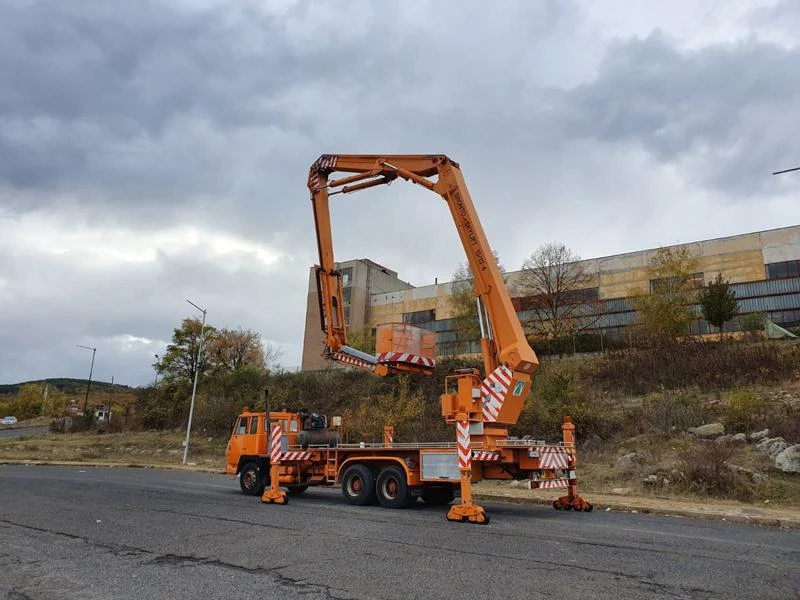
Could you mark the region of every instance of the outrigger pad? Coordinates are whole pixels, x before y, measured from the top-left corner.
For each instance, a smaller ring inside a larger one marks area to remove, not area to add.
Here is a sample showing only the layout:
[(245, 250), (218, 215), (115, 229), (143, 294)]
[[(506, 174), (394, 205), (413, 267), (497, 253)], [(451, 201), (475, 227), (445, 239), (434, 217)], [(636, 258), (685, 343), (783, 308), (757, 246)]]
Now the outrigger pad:
[(279, 489), (275, 490), (270, 488), (265, 490), (261, 498), (262, 503), (273, 503), (281, 505), (285, 505), (288, 504), (288, 497), (285, 491)]

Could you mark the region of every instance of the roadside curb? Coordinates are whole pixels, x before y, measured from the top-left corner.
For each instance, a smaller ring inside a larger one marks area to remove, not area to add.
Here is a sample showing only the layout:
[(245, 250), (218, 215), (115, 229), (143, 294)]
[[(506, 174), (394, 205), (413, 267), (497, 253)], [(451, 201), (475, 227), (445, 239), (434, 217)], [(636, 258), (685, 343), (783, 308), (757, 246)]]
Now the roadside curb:
[(174, 470), (190, 472), (198, 472), (216, 474), (225, 474), (224, 469), (216, 469), (208, 467), (193, 465), (148, 464), (117, 462), (102, 462), (96, 461), (92, 462), (80, 461), (26, 460), (4, 459), (0, 457), (0, 465), (35, 466), (59, 466), (78, 467), (101, 468), (128, 468), (151, 469)]
[[(752, 524), (790, 529), (800, 529), (800, 513), (784, 516), (780, 516), (764, 514), (743, 514), (743, 508), (735, 509), (728, 509), (721, 507), (709, 507), (705, 509), (698, 509), (685, 506), (679, 501), (672, 501), (658, 503), (651, 499), (635, 498), (612, 500), (604, 496), (595, 502), (589, 493), (587, 498), (592, 502), (595, 511), (611, 511), (695, 518), (700, 519)], [(552, 499), (540, 497), (530, 497), (474, 492), (473, 497), (480, 500), (502, 502), (517, 504), (552, 505)]]

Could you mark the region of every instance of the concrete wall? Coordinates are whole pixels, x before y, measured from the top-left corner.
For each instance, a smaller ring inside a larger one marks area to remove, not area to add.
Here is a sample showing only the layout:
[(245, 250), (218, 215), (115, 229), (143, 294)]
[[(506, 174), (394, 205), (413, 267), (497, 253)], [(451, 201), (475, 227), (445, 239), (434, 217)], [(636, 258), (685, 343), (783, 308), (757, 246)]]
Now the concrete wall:
[[(350, 301), (348, 331), (354, 332), (375, 321), (372, 315), (370, 299), (376, 293), (395, 293), (400, 290), (407, 290), (413, 287), (409, 283), (399, 280), (396, 272), (368, 259), (360, 259), (337, 263), (337, 269), (342, 270), (348, 268), (352, 268), (352, 277), (349, 283)], [(325, 336), (321, 329), (318, 299), (314, 268), (310, 268), (309, 281), (301, 369), (306, 370), (315, 370), (331, 366), (321, 355), (325, 342)]]

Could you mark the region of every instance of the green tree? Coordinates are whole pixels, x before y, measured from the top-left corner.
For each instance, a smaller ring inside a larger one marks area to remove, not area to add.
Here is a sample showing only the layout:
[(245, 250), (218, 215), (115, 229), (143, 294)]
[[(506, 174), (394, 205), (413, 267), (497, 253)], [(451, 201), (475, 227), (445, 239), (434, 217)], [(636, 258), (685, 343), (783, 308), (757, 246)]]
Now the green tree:
[(735, 293), (730, 287), (729, 281), (723, 279), (722, 274), (718, 273), (714, 281), (710, 282), (700, 293), (699, 300), (703, 316), (707, 321), (719, 329), (720, 339), (722, 339), (724, 324), (734, 318), (738, 313), (738, 303), (736, 299)]
[[(572, 334), (588, 327), (597, 317), (585, 316), (587, 305), (596, 301), (597, 297), (592, 275), (586, 271), (580, 263), (580, 258), (563, 244), (551, 242), (538, 247), (523, 264), (519, 275), (516, 294), (523, 297), (523, 309), (531, 316), (525, 320), (525, 327), (536, 336), (550, 339)], [(587, 311), (594, 314), (598, 311)]]
[(367, 353), (375, 355), (376, 351), (376, 330), (370, 325), (365, 325), (364, 327), (348, 333), (348, 344), (352, 347)]
[(276, 361), (281, 353), (270, 344), (265, 344), (258, 333), (249, 329), (241, 329), (233, 330), (225, 328), (217, 332), (208, 339), (208, 358), (211, 369), (215, 372), (231, 373), (246, 366), (264, 370)]
[(394, 426), (398, 439), (408, 439), (414, 436), (408, 435), (423, 415), (426, 397), (420, 388), (413, 385), (410, 376), (399, 376), (393, 388), (372, 398), (362, 398), (354, 408), (345, 408), (344, 415), (348, 436), (351, 441), (377, 441), (382, 439), (384, 426)]
[(45, 385), (45, 390), (43, 394), (41, 409), (42, 416), (59, 417), (65, 414), (69, 401), (68, 397), (65, 393), (54, 386)]
[(685, 248), (660, 248), (651, 259), (648, 274), (650, 281), (649, 293), (641, 291), (632, 298), (639, 322), (654, 341), (669, 342), (686, 333), (694, 315), (692, 305), (696, 297), (696, 290), (702, 283), (697, 274), (698, 260)]
[(20, 389), (15, 400), (12, 404), (12, 409), (16, 417), (21, 420), (36, 417), (42, 415), (42, 408), (45, 401), (45, 385), (38, 383), (24, 384)]
[(154, 365), (159, 375), (166, 381), (193, 381), (197, 370), (202, 377), (208, 367), (208, 348), (216, 334), (216, 328), (207, 324), (203, 333), (204, 339), (203, 350), (198, 357), (198, 351), (202, 326), (202, 321), (192, 318), (183, 319), (180, 328), (175, 328), (172, 338), (172, 343), (167, 346), (166, 352), (160, 361)]

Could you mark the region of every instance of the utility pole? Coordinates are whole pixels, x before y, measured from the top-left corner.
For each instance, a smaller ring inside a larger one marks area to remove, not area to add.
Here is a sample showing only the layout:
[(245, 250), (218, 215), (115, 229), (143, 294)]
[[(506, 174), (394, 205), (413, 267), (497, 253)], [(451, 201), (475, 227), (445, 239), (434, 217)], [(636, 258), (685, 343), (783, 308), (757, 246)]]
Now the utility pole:
[(197, 356), (195, 364), (195, 369), (193, 387), (186, 436), (184, 444), (183, 464), (187, 464), (190, 437), (193, 413), (195, 403), (197, 382), (200, 369), (200, 361), (202, 353), (204, 331), (207, 311), (187, 299), (186, 301), (201, 312), (203, 316), (200, 336), (199, 340)]
[(90, 372), (88, 381), (83, 411), (84, 417), (86, 414), (92, 377), (94, 360), (95, 358), (96, 348), (78, 344), (76, 346), (92, 351), (92, 359), (90, 368)]
[(158, 369), (160, 365), (160, 358), (158, 354), (154, 354), (156, 360), (155, 371), (156, 372), (155, 377), (154, 388), (157, 388), (158, 384)]
[(111, 386), (109, 389), (109, 397), (107, 411), (107, 420), (110, 424), (111, 415), (112, 399), (112, 394), (114, 382), (114, 377), (112, 374), (111, 382)]

